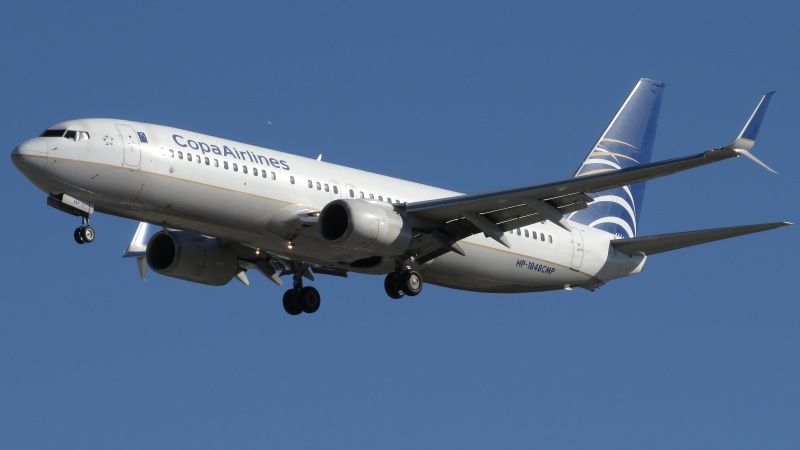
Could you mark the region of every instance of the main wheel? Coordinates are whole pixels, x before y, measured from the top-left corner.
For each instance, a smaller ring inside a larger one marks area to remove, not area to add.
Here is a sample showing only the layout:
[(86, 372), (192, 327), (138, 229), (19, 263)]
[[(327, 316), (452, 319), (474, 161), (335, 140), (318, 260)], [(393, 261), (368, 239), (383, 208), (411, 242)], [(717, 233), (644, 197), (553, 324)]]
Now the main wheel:
[(390, 298), (395, 299), (399, 299), (404, 297), (405, 293), (402, 288), (402, 284), (399, 276), (396, 272), (392, 272), (387, 275), (384, 282), (384, 287), (387, 294)]
[(406, 270), (402, 272), (400, 277), (401, 281), (402, 290), (406, 295), (411, 296), (415, 296), (419, 294), (422, 288), (423, 283), (420, 275), (418, 272), (410, 270)]
[(283, 297), (283, 306), (286, 312), (291, 315), (298, 315), (303, 311), (299, 304), (298, 297), (298, 292), (293, 289), (288, 289), (285, 293)]
[(92, 243), (95, 239), (95, 233), (94, 229), (90, 226), (89, 227), (88, 225), (81, 228), (81, 236), (82, 238), (85, 243)]
[(315, 312), (319, 309), (321, 302), (321, 298), (319, 292), (314, 287), (306, 286), (301, 289), (297, 295), (299, 305), (303, 312), (311, 314)]

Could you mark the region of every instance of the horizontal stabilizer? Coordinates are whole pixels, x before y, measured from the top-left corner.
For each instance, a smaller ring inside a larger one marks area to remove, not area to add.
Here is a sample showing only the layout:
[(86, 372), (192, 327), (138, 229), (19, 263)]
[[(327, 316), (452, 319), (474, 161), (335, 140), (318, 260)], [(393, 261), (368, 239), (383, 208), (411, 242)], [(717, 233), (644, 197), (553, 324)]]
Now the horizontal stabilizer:
[(769, 223), (686, 232), (634, 238), (612, 240), (611, 245), (620, 252), (631, 255), (639, 254), (644, 255), (650, 255), (730, 238), (768, 230), (793, 224), (787, 222), (775, 222)]

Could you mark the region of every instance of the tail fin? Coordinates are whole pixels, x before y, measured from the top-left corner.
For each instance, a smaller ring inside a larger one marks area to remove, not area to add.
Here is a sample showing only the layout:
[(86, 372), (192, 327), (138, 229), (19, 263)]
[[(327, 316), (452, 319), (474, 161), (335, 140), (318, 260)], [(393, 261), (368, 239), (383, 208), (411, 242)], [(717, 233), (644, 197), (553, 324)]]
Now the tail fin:
[[(574, 176), (577, 177), (641, 165), (650, 162), (664, 88), (664, 84), (650, 79), (642, 78), (637, 84), (592, 149)], [(571, 221), (606, 231), (621, 237), (631, 238), (637, 236), (637, 225), (643, 202), (645, 182), (590, 194), (594, 201), (589, 204), (588, 208), (575, 212), (568, 217)]]

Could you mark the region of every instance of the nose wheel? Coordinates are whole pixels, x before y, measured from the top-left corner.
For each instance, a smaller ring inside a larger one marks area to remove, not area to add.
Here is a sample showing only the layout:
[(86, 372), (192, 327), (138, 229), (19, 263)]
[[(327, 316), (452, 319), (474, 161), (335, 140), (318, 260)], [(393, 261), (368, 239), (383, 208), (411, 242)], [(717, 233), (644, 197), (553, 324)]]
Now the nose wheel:
[(75, 229), (73, 237), (78, 244), (91, 243), (95, 240), (95, 232), (93, 228), (89, 225), (85, 225)]

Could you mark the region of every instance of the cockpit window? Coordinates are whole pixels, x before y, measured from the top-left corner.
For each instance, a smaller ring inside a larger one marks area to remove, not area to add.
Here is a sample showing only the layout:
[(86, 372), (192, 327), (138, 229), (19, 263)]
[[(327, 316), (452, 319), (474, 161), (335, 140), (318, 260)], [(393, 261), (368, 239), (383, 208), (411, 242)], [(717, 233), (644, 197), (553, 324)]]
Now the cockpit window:
[(90, 137), (89, 133), (85, 131), (70, 130), (58, 129), (48, 129), (43, 132), (39, 137), (64, 137), (71, 140), (75, 141), (79, 141), (88, 140)]

